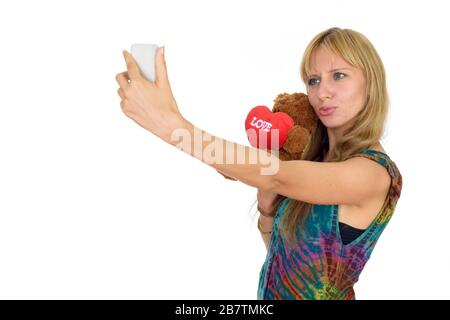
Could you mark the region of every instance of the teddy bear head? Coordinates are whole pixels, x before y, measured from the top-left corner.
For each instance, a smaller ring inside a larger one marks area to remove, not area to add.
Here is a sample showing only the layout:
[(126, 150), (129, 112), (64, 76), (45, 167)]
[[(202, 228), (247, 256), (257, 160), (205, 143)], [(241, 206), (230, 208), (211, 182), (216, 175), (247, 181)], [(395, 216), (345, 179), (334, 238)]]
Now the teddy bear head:
[(297, 160), (301, 159), (303, 152), (310, 141), (311, 136), (317, 128), (319, 119), (316, 114), (313, 108), (310, 104), (307, 95), (302, 93), (291, 93), (293, 94), (283, 93), (278, 95), (274, 101), (272, 112), (283, 112), (289, 115), (294, 120), (294, 126), (289, 129), (287, 139), (282, 148), (279, 149), (279, 158), (286, 161), (291, 160)]

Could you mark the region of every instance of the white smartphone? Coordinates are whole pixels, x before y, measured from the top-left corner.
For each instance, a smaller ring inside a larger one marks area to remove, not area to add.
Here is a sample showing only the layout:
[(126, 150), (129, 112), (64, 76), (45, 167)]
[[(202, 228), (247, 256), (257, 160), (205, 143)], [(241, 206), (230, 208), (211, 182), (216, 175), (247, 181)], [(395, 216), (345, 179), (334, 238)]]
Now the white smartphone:
[(155, 61), (156, 51), (159, 47), (155, 44), (148, 44), (136, 43), (131, 45), (131, 49), (130, 51), (132, 55), (136, 61), (140, 69), (142, 75), (148, 80), (154, 83), (155, 79)]

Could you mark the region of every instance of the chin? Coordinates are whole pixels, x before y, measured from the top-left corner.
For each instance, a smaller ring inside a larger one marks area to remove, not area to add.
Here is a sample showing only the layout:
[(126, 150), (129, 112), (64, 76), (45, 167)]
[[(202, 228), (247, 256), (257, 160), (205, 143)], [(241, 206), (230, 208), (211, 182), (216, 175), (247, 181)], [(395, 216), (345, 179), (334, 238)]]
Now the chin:
[(323, 121), (321, 120), (323, 125), (327, 128), (330, 129), (336, 129), (341, 127), (344, 125), (341, 123), (336, 123), (335, 121), (331, 120), (325, 119), (325, 121)]
[(326, 118), (320, 118), (320, 120), (325, 126), (329, 127), (333, 127), (338, 126), (338, 125), (334, 119), (330, 119), (325, 117)]

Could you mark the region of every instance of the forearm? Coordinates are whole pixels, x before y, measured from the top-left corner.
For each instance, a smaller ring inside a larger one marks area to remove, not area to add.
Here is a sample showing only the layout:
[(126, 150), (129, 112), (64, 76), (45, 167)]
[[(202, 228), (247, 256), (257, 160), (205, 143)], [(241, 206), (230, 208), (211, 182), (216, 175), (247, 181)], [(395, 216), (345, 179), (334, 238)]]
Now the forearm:
[(185, 119), (181, 119), (171, 133), (162, 138), (168, 143), (229, 176), (234, 178), (248, 185), (265, 190), (272, 190), (275, 181), (274, 176), (278, 170), (280, 160), (274, 155), (266, 151), (242, 145), (228, 141), (212, 135), (196, 127)]

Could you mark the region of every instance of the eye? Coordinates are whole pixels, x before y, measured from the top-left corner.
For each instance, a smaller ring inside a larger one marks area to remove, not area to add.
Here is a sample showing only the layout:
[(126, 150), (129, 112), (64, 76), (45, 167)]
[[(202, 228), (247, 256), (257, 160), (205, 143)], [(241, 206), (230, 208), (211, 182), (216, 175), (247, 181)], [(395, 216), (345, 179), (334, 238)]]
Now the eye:
[(339, 80), (345, 77), (347, 75), (345, 74), (340, 72), (336, 72), (335, 74), (334, 72), (334, 78), (335, 80)]
[(308, 81), (308, 85), (311, 86), (315, 85), (317, 83), (314, 83), (314, 81), (319, 80), (312, 78), (311, 77)]
[[(334, 80), (340, 80), (347, 76), (345, 74), (341, 72), (335, 72), (333, 75)], [(308, 78), (308, 84), (309, 86), (313, 86), (317, 84), (318, 82), (319, 80), (314, 78), (310, 78), (309, 80)], [(316, 80), (317, 82), (315, 82)]]

